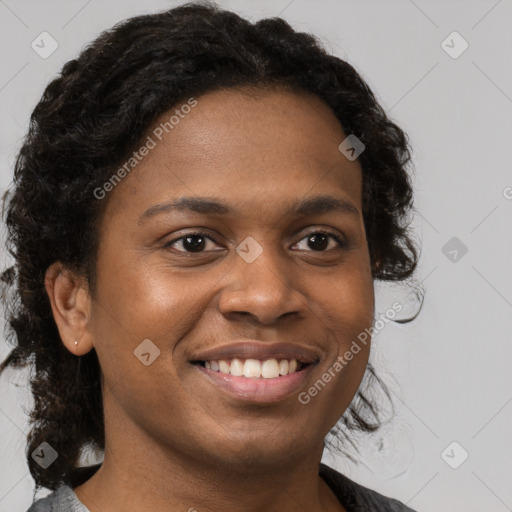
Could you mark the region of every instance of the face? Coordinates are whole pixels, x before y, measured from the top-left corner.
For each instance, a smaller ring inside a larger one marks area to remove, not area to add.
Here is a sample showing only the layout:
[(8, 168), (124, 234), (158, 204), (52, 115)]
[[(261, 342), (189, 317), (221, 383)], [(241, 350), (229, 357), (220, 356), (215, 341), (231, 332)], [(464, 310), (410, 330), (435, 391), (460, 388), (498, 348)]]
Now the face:
[(359, 387), (368, 359), (368, 344), (348, 361), (344, 356), (359, 333), (372, 325), (375, 299), (362, 212), (362, 176), (359, 162), (347, 160), (337, 148), (346, 136), (330, 109), (316, 96), (288, 92), (234, 89), (206, 94), (166, 132), (158, 129), (174, 112), (165, 113), (147, 133), (155, 144), (137, 166), (109, 193), (101, 224), (96, 283), (89, 326), (102, 369), (107, 426), (133, 432), (158, 444), (162, 449), (210, 463), (242, 464), (246, 462), (285, 460), (321, 450), (325, 436), (347, 408)]

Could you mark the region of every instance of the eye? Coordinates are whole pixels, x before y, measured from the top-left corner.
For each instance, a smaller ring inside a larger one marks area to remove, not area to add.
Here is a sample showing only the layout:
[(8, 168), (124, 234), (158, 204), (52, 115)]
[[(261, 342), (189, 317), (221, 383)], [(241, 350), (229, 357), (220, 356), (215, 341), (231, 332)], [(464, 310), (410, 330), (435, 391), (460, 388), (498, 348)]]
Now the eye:
[[(197, 231), (174, 239), (166, 244), (164, 248), (171, 248), (173, 251), (186, 254), (208, 252), (207, 246), (209, 241), (216, 244), (215, 240), (206, 232)], [(307, 234), (297, 245), (299, 245), (304, 239), (308, 245), (314, 252), (325, 252), (332, 249), (329, 245), (329, 239), (334, 240), (340, 249), (346, 247), (346, 242), (337, 233), (326, 230), (318, 230)], [(182, 250), (176, 250), (175, 245), (181, 245)]]
[[(215, 240), (210, 236), (206, 233), (202, 232), (193, 232), (183, 236), (179, 237), (172, 240), (165, 245), (165, 248), (172, 248), (174, 251), (182, 253), (199, 253), (204, 252), (208, 241), (212, 242), (216, 244)], [(180, 245), (184, 250), (176, 250), (172, 247), (176, 244)]]
[(339, 249), (346, 247), (346, 243), (337, 233), (326, 230), (319, 230), (310, 233), (305, 237), (301, 240), (306, 240), (309, 247), (315, 252), (326, 252), (326, 250), (331, 250), (333, 247), (329, 248), (329, 239), (334, 240), (337, 244)]

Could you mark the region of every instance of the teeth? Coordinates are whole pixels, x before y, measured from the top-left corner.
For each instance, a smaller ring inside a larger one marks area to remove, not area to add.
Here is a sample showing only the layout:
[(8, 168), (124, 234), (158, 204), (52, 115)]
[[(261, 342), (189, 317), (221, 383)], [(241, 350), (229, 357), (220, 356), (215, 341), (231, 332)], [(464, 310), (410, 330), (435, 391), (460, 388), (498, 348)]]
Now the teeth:
[(228, 370), (224, 373), (229, 373), (234, 376), (242, 376), (244, 372), (244, 364), (240, 360), (236, 358), (232, 360), (230, 365), (228, 365)]
[(295, 372), (299, 370), (301, 366), (296, 359), (285, 360), (287, 359), (278, 360), (273, 358), (264, 360), (249, 359), (243, 360), (237, 358), (230, 360), (206, 361), (204, 364), (205, 367), (218, 372), (235, 376), (243, 376), (247, 378), (264, 378), (269, 379), (287, 375)]
[(274, 359), (270, 359), (265, 361), (261, 366), (261, 374), (263, 378), (275, 378), (279, 376), (279, 363)]
[(259, 361), (254, 359), (247, 359), (244, 364), (243, 373), (243, 377), (253, 378), (257, 378), (261, 376), (261, 365)]
[(230, 369), (230, 368), (229, 364), (225, 361), (224, 360), (220, 360), (218, 364), (219, 364), (219, 371), (223, 373), (229, 373)]

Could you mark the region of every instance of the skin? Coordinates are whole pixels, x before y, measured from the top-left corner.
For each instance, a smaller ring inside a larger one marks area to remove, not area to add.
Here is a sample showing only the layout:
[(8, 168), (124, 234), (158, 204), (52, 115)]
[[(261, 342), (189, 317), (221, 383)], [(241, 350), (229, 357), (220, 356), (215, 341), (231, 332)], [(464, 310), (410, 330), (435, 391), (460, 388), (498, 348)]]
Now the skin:
[[(345, 511), (318, 472), (325, 436), (343, 414), (358, 389), (368, 361), (369, 343), (306, 405), (300, 403), (295, 394), (277, 403), (253, 404), (231, 398), (205, 378), (189, 361), (192, 354), (236, 340), (291, 341), (315, 348), (322, 356), (299, 391), (305, 391), (342, 356), (359, 333), (373, 324), (374, 291), (362, 211), (362, 174), (359, 162), (346, 159), (337, 148), (346, 135), (331, 110), (317, 96), (286, 91), (237, 89), (209, 93), (198, 98), (198, 104), (109, 194), (101, 223), (96, 286), (93, 294), (84, 279), (56, 262), (47, 272), (46, 286), (63, 343), (77, 356), (96, 349), (102, 370), (106, 447), (103, 465), (93, 477), (74, 490), (90, 511), (180, 511)], [(237, 210), (234, 216), (171, 211), (139, 219), (150, 207), (185, 196), (216, 197)], [(351, 202), (357, 214), (331, 212), (298, 217), (289, 210), (294, 201), (325, 194)], [(148, 338), (160, 349), (160, 356), (146, 367), (134, 355), (135, 348)], [(249, 265), (235, 250), (247, 236), (253, 237), (264, 251)], [(202, 227), (210, 237), (198, 254), (180, 238)], [(320, 250), (308, 237), (323, 229), (330, 229), (347, 241), (343, 248), (331, 237)], [(170, 119), (171, 111), (154, 124)]]

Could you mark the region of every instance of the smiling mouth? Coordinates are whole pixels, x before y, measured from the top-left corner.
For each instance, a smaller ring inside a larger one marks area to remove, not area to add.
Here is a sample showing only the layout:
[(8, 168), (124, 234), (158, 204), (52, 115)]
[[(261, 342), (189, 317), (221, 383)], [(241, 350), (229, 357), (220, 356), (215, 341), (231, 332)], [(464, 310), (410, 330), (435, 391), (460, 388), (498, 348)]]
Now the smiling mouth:
[(300, 371), (311, 364), (293, 358), (289, 359), (274, 358), (270, 358), (262, 360), (234, 358), (230, 359), (203, 361), (196, 361), (192, 363), (201, 366), (212, 371), (237, 377), (244, 377), (254, 379), (272, 379), (286, 376)]

